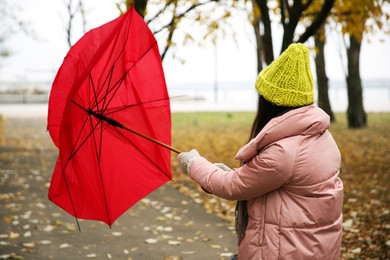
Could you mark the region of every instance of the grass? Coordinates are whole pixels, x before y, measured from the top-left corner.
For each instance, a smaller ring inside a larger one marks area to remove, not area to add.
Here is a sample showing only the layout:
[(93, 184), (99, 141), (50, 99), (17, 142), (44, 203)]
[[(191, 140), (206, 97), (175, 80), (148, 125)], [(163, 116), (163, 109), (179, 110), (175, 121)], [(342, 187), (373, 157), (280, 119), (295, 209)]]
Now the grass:
[[(342, 251), (342, 259), (386, 259), (390, 254), (390, 194), (389, 190), (390, 178), (390, 113), (368, 113), (368, 127), (361, 129), (348, 129), (345, 114), (336, 114), (337, 122), (331, 125), (330, 130), (336, 141), (342, 154), (341, 177), (344, 183), (344, 227)], [(240, 147), (247, 141), (254, 113), (176, 113), (172, 114), (173, 128), (172, 132), (173, 140), (172, 145), (180, 150), (185, 151), (195, 148), (205, 157), (212, 162), (222, 162), (231, 167), (238, 167), (238, 162), (234, 160), (234, 156)], [(199, 187), (179, 172), (176, 155), (173, 155), (172, 162), (175, 182), (172, 183), (176, 188), (192, 197), (195, 201), (204, 206), (207, 211), (233, 222), (234, 210), (234, 202), (225, 201), (204, 193)]]
[(174, 113), (172, 116), (172, 144), (177, 146), (179, 150), (186, 151), (195, 148), (203, 155), (207, 156), (213, 160), (226, 160), (233, 163), (231, 166), (237, 165), (231, 158), (234, 154), (247, 140), (254, 115), (256, 114), (247, 112), (235, 112), (233, 113), (219, 112), (212, 113), (208, 112), (200, 113)]

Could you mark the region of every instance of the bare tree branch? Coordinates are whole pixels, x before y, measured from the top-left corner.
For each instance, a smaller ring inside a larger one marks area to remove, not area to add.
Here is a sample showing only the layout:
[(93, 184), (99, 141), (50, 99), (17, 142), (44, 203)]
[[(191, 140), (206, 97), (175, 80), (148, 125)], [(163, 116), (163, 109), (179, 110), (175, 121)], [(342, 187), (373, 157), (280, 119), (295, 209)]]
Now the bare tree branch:
[(210, 0), (205, 2), (199, 3), (195, 3), (193, 4), (184, 11), (181, 13), (177, 15), (168, 23), (164, 25), (159, 29), (154, 31), (153, 33), (156, 34), (160, 33), (160, 32), (169, 27), (172, 27), (176, 21), (180, 20), (182, 18), (190, 12), (200, 6), (202, 6), (213, 2), (217, 2), (220, 0)]
[(169, 5), (170, 5), (176, 0), (169, 0), (164, 6), (164, 7), (159, 10), (154, 16), (145, 21), (148, 24), (159, 17), (159, 16), (165, 12)]
[(87, 28), (86, 27), (86, 17), (83, 1), (81, 0), (79, 0), (79, 4), (78, 2), (79, 7), (80, 15), (81, 13), (82, 23), (83, 33), (86, 33)]
[(312, 4), (313, 0), (310, 0), (305, 3), (307, 4), (303, 4), (303, 9), (305, 10)]
[(75, 14), (73, 13), (72, 8), (72, 0), (67, 1), (69, 2), (64, 2), (66, 6), (68, 12), (69, 18), (68, 23), (66, 28), (67, 38), (67, 42), (69, 47), (73, 46), (72, 45), (71, 39), (71, 35), (73, 20)]
[(316, 18), (309, 27), (307, 27), (304, 33), (299, 37), (298, 42), (304, 43), (303, 42), (307, 41), (307, 39), (316, 33), (316, 32), (321, 26), (325, 21), (333, 6), (335, 0), (325, 0), (320, 12), (316, 17)]

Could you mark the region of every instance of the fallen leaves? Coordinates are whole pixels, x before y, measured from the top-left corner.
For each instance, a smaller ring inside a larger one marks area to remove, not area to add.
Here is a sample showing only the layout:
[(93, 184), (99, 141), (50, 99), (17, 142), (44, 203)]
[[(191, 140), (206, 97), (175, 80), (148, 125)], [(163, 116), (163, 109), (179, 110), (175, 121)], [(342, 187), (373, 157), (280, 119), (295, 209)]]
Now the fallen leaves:
[(347, 129), (346, 125), (345, 118), (338, 116), (339, 122), (331, 126), (331, 131), (334, 136), (342, 154), (342, 167), (340, 175), (344, 183), (344, 195), (343, 252), (343, 259), (354, 258), (386, 259), (390, 252), (390, 247), (385, 244), (390, 238), (390, 217), (389, 213), (390, 203), (389, 182), (390, 184), (390, 114), (368, 114), (369, 124), (368, 128), (356, 130)]
[[(205, 255), (212, 258), (229, 259), (224, 255), (236, 249), (234, 234), (229, 237), (224, 233), (229, 232), (226, 223), (222, 226), (217, 226), (211, 220), (210, 224), (199, 225), (200, 221), (188, 208), (195, 207), (191, 198), (185, 198), (174, 190), (173, 196), (151, 196), (140, 201), (113, 225), (111, 229), (99, 222), (79, 220), (83, 232), (79, 232), (74, 218), (52, 204), (47, 198), (47, 190), (58, 151), (54, 147), (45, 129), (44, 120), (29, 119), (25, 120), (12, 120), (12, 129), (9, 124), (4, 133), (8, 137), (3, 139), (3, 145), (0, 150), (0, 259), (74, 259), (73, 255), (78, 259), (145, 259), (144, 255), (160, 255), (159, 259), (185, 259), (189, 257), (205, 259)], [(226, 235), (214, 234), (209, 230), (220, 230)], [(199, 199), (202, 192), (196, 192)]]
[(28, 249), (31, 249), (35, 247), (35, 243), (33, 242), (29, 242), (21, 244), (24, 245), (22, 246)]
[(169, 240), (168, 243), (168, 245), (176, 246), (181, 244), (181, 242), (176, 240)]
[(148, 244), (156, 244), (158, 242), (157, 239), (151, 238), (149, 238), (144, 241)]
[[(201, 231), (196, 231), (191, 237), (177, 236), (178, 233), (174, 230), (181, 230), (185, 229), (192, 230), (194, 225), (196, 224), (194, 220), (187, 221), (183, 221), (190, 212), (185, 209), (173, 208), (165, 205), (164, 202), (152, 200), (145, 198), (140, 203), (146, 206), (154, 207), (153, 208), (160, 213), (156, 218), (159, 222), (169, 225), (160, 225), (156, 224), (143, 226), (143, 230), (154, 236), (146, 238), (144, 242), (149, 245), (154, 245), (158, 244), (158, 246), (163, 247), (169, 246), (178, 247), (193, 244), (200, 241), (203, 243), (207, 243), (211, 249), (216, 249), (220, 251), (224, 249), (223, 245), (213, 244), (216, 240), (206, 235)], [(195, 255), (199, 253), (197, 250), (183, 250), (180, 254), (187, 255)], [(204, 228), (211, 228), (213, 224), (206, 224)], [(188, 205), (188, 202), (181, 201), (180, 205)], [(218, 240), (223, 241), (223, 236), (217, 236)]]
[[(114, 244), (103, 253), (97, 253), (103, 246), (87, 242), (95, 238), (84, 231), (79, 233), (72, 217), (59, 210), (53, 210), (53, 205), (47, 200), (46, 193), (56, 155), (56, 151), (45, 135), (44, 123), (32, 121), (27, 124), (35, 124), (34, 128), (27, 128), (23, 122), (18, 122), (11, 132), (7, 131), (7, 138), (1, 137), (2, 145), (0, 149), (0, 259), (21, 259), (26, 252), (43, 254), (53, 247), (57, 250), (44, 256), (48, 259), (58, 254), (71, 254), (77, 248), (82, 258), (109, 259), (139, 259), (133, 256), (144, 251), (146, 247), (152, 249), (174, 249), (176, 253), (166, 252), (166, 259), (177, 257), (197, 257), (201, 253), (193, 247), (197, 244), (206, 245), (211, 259), (229, 259), (233, 251), (226, 248), (226, 238), (218, 234), (208, 235), (205, 231), (187, 232), (198, 226), (199, 222), (186, 208), (194, 203), (204, 208), (208, 213), (216, 215), (233, 223), (235, 203), (218, 199), (206, 193), (179, 171), (176, 156), (171, 157), (174, 181), (169, 184), (188, 197), (174, 202), (177, 207), (164, 203), (163, 198), (155, 199), (145, 199), (137, 203), (138, 211), (130, 210), (126, 216), (131, 219), (142, 216), (144, 209), (152, 209), (156, 212), (153, 223), (132, 223), (140, 227), (145, 237), (138, 237), (139, 245), (129, 240), (124, 246), (118, 247)], [(368, 129), (348, 130), (343, 115), (336, 116), (339, 121), (331, 126), (331, 131), (339, 146), (343, 157), (341, 177), (345, 187), (342, 259), (386, 259), (390, 252), (390, 196), (389, 192), (390, 174), (390, 114), (368, 114), (369, 124)], [(233, 157), (238, 149), (246, 142), (254, 114), (248, 113), (178, 113), (173, 115), (173, 146), (185, 151), (194, 148), (211, 161), (222, 162), (231, 167), (237, 167), (238, 163)], [(116, 225), (113, 230), (102, 231), (103, 241), (123, 241), (133, 229), (130, 225), (126, 227)], [(87, 222), (85, 230), (93, 230), (103, 227), (99, 224)], [(206, 230), (213, 227), (214, 223), (207, 223), (202, 227)], [(155, 239), (157, 243), (147, 244), (146, 239)], [(234, 234), (234, 226), (229, 225), (230, 232)], [(75, 241), (82, 241), (82, 246), (77, 245)]]

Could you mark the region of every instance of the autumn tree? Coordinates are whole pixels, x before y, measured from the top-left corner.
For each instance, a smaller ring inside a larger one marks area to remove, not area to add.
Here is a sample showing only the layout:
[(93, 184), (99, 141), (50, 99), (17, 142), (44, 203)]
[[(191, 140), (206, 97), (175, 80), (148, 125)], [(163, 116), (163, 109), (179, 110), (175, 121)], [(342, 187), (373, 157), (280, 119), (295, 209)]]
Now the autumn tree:
[[(305, 42), (321, 27), (333, 6), (334, 0), (325, 0), (321, 1), (321, 6), (320, 10), (309, 23), (302, 23), (303, 18), (307, 16), (307, 13), (310, 8), (316, 1), (308, 0), (307, 1), (299, 0), (290, 1), (286, 0), (271, 1), (263, 0), (253, 0), (254, 20), (255, 21), (254, 25), (257, 26), (261, 26), (263, 33), (255, 36), (261, 38), (256, 42), (262, 46), (258, 46), (258, 50), (262, 49), (263, 55), (258, 55), (258, 57), (262, 57), (264, 60), (258, 60), (258, 65), (264, 61), (266, 64), (270, 64), (274, 59), (274, 55), (273, 36), (271, 24), (272, 22), (271, 17), (276, 15), (278, 22), (282, 25), (283, 31), (282, 44), (280, 53), (284, 51), (292, 42)], [(297, 31), (298, 25), (304, 28), (302, 33)], [(260, 69), (262, 66), (258, 66)]]
[(363, 93), (362, 82), (360, 74), (360, 55), (362, 40), (367, 34), (375, 32), (379, 30), (384, 30), (388, 32), (390, 23), (389, 14), (389, 0), (347, 0), (349, 1), (338, 0), (335, 6), (335, 12), (333, 16), (336, 23), (341, 26), (341, 31), (344, 37), (346, 50), (347, 64), (346, 80), (348, 96), (348, 107), (347, 111), (348, 125), (351, 128), (361, 128), (367, 126), (367, 116), (363, 104)]
[[(218, 36), (223, 36), (229, 26), (229, 20), (231, 13), (239, 2), (246, 2), (246, 0), (201, 0), (197, 1), (177, 0), (158, 1), (152, 0), (123, 0), (116, 3), (122, 14), (133, 3), (134, 7), (141, 16), (143, 16), (146, 22), (160, 42), (163, 37), (166, 44), (160, 44), (162, 60), (164, 59), (171, 48), (179, 44), (184, 45), (192, 43), (201, 45), (207, 40), (215, 43)], [(187, 28), (191, 28), (191, 31), (180, 29), (183, 24), (187, 24)], [(179, 30), (181, 35), (180, 40), (175, 36)], [(197, 37), (194, 37), (194, 31), (197, 31)], [(171, 53), (174, 57), (179, 59), (179, 57), (175, 57), (175, 53)]]
[(65, 27), (67, 43), (70, 48), (73, 44), (73, 39), (72, 39), (75, 20), (79, 15), (81, 19), (82, 31), (84, 33), (86, 33), (87, 28), (86, 27), (86, 16), (84, 6), (84, 4), (82, 0), (77, 0), (77, 3), (72, 0), (66, 0), (68, 1), (64, 1), (65, 7), (66, 5), (67, 15), (67, 19)]
[[(177, 43), (172, 39), (177, 29), (184, 20), (190, 20), (194, 28), (202, 27), (206, 28), (204, 35), (199, 37), (201, 41), (208, 38), (215, 42), (216, 35), (225, 35), (225, 30), (229, 25), (229, 19), (232, 15), (233, 10), (249, 11), (245, 6), (252, 1), (253, 7), (251, 16), (251, 21), (255, 32), (258, 57), (258, 70), (262, 70), (262, 63), (270, 64), (274, 59), (273, 33), (271, 27), (272, 17), (276, 17), (283, 28), (283, 39), (280, 53), (286, 49), (293, 42), (304, 42), (316, 32), (324, 22), (332, 7), (334, 0), (324, 0), (320, 1), (320, 8), (318, 12), (309, 23), (302, 23), (302, 20), (312, 5), (319, 1), (307, 0), (296, 0), (292, 1), (284, 0), (215, 0), (192, 1), (180, 0), (168, 0), (164, 1), (144, 0), (123, 0), (116, 3), (122, 12), (132, 4), (134, 4), (136, 10), (143, 16), (155, 34), (163, 33), (167, 33), (165, 46), (162, 52), (162, 58), (164, 58), (168, 50)], [(196, 42), (191, 32), (182, 32), (185, 34), (183, 43)], [(218, 17), (215, 11), (217, 6), (224, 9)], [(298, 25), (304, 28), (303, 32), (297, 32)], [(156, 8), (152, 8), (158, 11), (150, 12), (152, 4)], [(209, 12), (210, 8), (213, 8), (213, 12)], [(207, 6), (208, 9), (202, 8)]]
[[(380, 30), (388, 32), (389, 28), (383, 25), (389, 24), (389, 14), (385, 12), (385, 1), (374, 1), (358, 1), (354, 2), (348, 1), (348, 6), (341, 1), (337, 1), (331, 14), (326, 26), (334, 30), (341, 30), (345, 40), (346, 56), (347, 58), (345, 71), (348, 93), (348, 100), (349, 106), (347, 111), (349, 126), (353, 128), (365, 127), (367, 121), (363, 106), (363, 99), (362, 86), (359, 69), (360, 56), (357, 52), (361, 53), (359, 45), (364, 37)], [(315, 36), (316, 57), (315, 57), (318, 91), (318, 104), (330, 117), (333, 122), (335, 117), (332, 111), (328, 94), (328, 80), (325, 69), (325, 61), (324, 48), (326, 41), (326, 35), (323, 27)], [(318, 12), (314, 8), (313, 13)]]

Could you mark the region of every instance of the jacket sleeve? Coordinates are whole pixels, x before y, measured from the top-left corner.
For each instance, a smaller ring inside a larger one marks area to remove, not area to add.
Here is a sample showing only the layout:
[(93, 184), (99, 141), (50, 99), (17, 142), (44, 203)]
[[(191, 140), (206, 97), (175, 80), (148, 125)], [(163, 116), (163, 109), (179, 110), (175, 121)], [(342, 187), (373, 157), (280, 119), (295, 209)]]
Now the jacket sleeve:
[(229, 200), (249, 200), (281, 187), (290, 178), (293, 165), (295, 159), (295, 155), (286, 153), (285, 149), (277, 144), (273, 144), (262, 151), (240, 168), (227, 172), (214, 165), (202, 157), (192, 160), (190, 167), (190, 177), (206, 190), (219, 197)]

